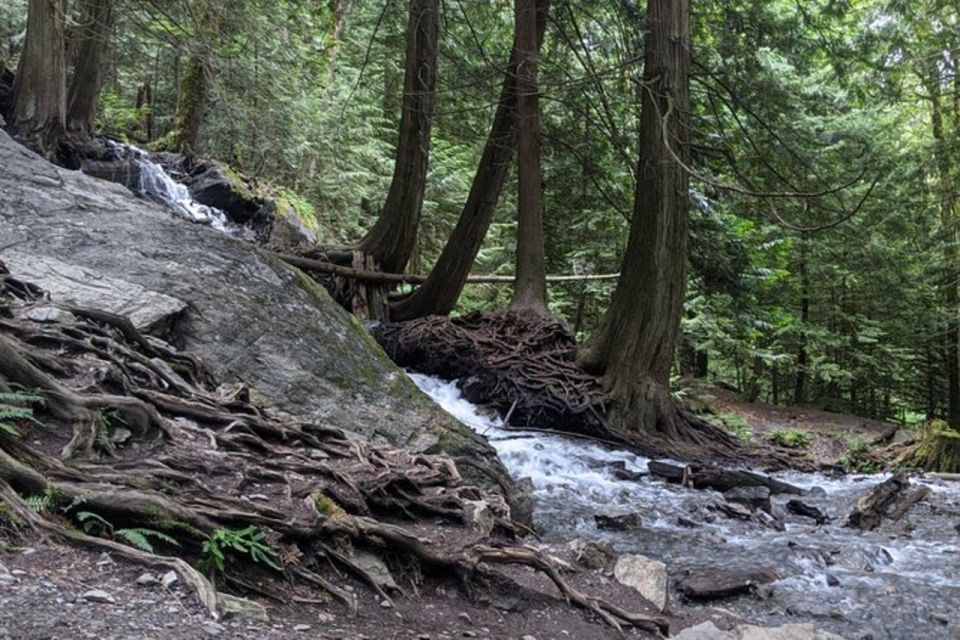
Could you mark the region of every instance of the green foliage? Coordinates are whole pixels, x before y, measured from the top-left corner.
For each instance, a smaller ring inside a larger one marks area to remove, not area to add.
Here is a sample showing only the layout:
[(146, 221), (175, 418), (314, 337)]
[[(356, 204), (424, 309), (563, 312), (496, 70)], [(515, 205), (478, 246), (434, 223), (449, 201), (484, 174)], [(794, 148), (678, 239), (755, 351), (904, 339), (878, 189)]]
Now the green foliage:
[(948, 473), (960, 473), (960, 432), (953, 429), (945, 422), (941, 420), (933, 420), (920, 426), (918, 433), (919, 442), (914, 455), (914, 460), (927, 470)]
[(798, 429), (788, 429), (776, 428), (769, 436), (770, 441), (777, 445), (789, 448), (806, 448), (810, 446), (811, 442), (811, 435), (805, 431)]
[(202, 545), (203, 555), (199, 565), (206, 571), (223, 573), (227, 570), (228, 557), (227, 553), (232, 552), (246, 557), (255, 563), (262, 564), (276, 571), (282, 571), (279, 561), (279, 553), (267, 543), (265, 534), (254, 525), (241, 529), (216, 529)]
[(26, 497), (26, 501), (29, 508), (36, 513), (41, 514), (51, 512), (56, 506), (57, 501), (53, 495), (49, 492), (48, 493), (31, 495)]
[(847, 448), (844, 454), (839, 461), (842, 468), (849, 473), (877, 473), (882, 470), (883, 466), (881, 462), (871, 456), (868, 442), (860, 436), (850, 439), (847, 443)]
[(176, 547), (180, 546), (179, 542), (174, 538), (160, 531), (147, 528), (121, 528), (117, 529), (107, 520), (98, 514), (90, 511), (77, 511), (72, 515), (87, 535), (104, 535), (110, 538), (123, 540), (128, 544), (147, 552), (154, 553), (153, 542), (159, 542)]
[(750, 442), (753, 437), (753, 433), (745, 419), (741, 416), (732, 412), (721, 412), (714, 417), (718, 423), (742, 442)]
[(16, 391), (0, 392), (0, 432), (8, 435), (17, 437), (21, 435), (16, 425), (17, 422), (26, 421), (39, 425), (43, 424), (34, 417), (34, 407), (43, 405), (44, 399), (39, 393), (14, 390)]

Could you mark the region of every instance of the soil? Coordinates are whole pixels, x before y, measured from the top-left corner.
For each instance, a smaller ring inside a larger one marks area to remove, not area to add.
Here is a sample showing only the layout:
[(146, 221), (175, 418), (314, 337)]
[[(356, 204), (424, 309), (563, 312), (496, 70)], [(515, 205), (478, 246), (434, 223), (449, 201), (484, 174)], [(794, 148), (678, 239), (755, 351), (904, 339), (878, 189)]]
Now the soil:
[[(615, 630), (564, 603), (543, 577), (523, 568), (507, 570), (525, 588), (491, 600), (484, 593), (465, 598), (456, 585), (433, 580), (424, 583), (416, 594), (408, 587), (406, 597), (394, 598), (394, 607), (385, 608), (368, 588), (358, 583), (351, 586), (361, 601), (359, 617), (352, 618), (339, 604), (280, 603), (251, 597), (267, 607), (270, 621), (222, 620), (216, 623), (206, 614), (191, 591), (179, 581), (170, 586), (137, 584), (137, 578), (149, 572), (144, 568), (110, 556), (44, 540), (32, 540), (27, 547), (0, 554), (0, 640), (114, 639), (305, 638), (450, 640), (455, 638), (547, 640), (551, 639), (592, 640), (617, 637)], [(585, 570), (570, 580), (572, 584), (635, 610), (650, 609), (633, 591), (598, 573)], [(708, 619), (727, 620), (722, 612), (710, 610), (675, 619), (674, 630)], [(105, 590), (115, 602), (91, 602), (83, 597), (89, 590)], [(654, 637), (634, 629), (626, 629), (624, 638), (647, 638)]]
[(797, 454), (808, 459), (816, 465), (822, 467), (836, 467), (852, 443), (860, 441), (872, 445), (877, 439), (895, 431), (897, 425), (851, 415), (832, 412), (810, 405), (781, 406), (758, 402), (752, 403), (745, 402), (737, 392), (715, 387), (698, 387), (696, 391), (697, 402), (709, 406), (715, 415), (732, 414), (744, 420), (752, 434), (752, 442), (769, 442), (772, 434), (778, 430), (800, 430), (810, 435), (810, 446), (795, 450)]

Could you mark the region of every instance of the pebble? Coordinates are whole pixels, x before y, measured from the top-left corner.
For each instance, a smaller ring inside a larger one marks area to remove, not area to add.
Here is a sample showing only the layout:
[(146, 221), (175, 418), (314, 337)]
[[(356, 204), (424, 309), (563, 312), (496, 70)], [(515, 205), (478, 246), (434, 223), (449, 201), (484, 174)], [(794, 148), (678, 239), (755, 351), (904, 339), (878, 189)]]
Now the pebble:
[(468, 623), (472, 623), (472, 620), (469, 614), (465, 612), (462, 612), (458, 614), (458, 618)]
[(464, 637), (471, 638), (476, 637), (476, 632), (468, 630), (466, 630), (462, 632), (462, 636)]
[(311, 629), (311, 625), (305, 624), (298, 624), (293, 626), (293, 631), (303, 632), (304, 631), (308, 631)]
[(525, 635), (521, 637), (521, 640), (536, 640), (538, 639), (534, 636), (530, 635)]
[(143, 586), (148, 586), (153, 585), (158, 583), (158, 579), (151, 573), (147, 572), (140, 575), (136, 580), (136, 584)]
[(178, 574), (172, 570), (163, 575), (162, 580), (162, 584), (165, 588), (169, 588), (178, 581)]
[(392, 605), (390, 601), (385, 599), (380, 602), (380, 606), (386, 609), (388, 609), (392, 607)]
[(109, 603), (113, 605), (116, 601), (110, 594), (105, 591), (97, 589), (93, 590), (90, 590), (82, 594), (83, 598), (88, 601), (93, 602)]
[(327, 624), (331, 623), (335, 620), (336, 616), (332, 614), (328, 613), (319, 613), (317, 617), (318, 617), (318, 621), (322, 624)]
[(227, 629), (224, 626), (212, 621), (208, 621), (203, 623), (202, 630), (207, 634), (211, 636), (215, 636), (219, 635)]

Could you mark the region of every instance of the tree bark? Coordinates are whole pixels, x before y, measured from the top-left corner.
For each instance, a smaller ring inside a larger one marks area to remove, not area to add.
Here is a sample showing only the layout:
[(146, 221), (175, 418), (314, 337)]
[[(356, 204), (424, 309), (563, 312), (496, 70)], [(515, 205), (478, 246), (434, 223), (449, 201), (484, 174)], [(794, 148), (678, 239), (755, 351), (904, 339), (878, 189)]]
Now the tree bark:
[(600, 374), (612, 394), (611, 423), (617, 429), (673, 439), (684, 438), (684, 425), (668, 391), (669, 376), (679, 332), (685, 290), (688, 236), (688, 175), (677, 159), (687, 161), (690, 47), (689, 36), (689, 0), (648, 0), (647, 33), (641, 108), (640, 157), (637, 169), (635, 203), (626, 253), (622, 264), (621, 277), (596, 335), (578, 354), (578, 363), (586, 370)]
[[(515, 114), (516, 82), (514, 71), (516, 64), (516, 44), (515, 40), (507, 68), (493, 122), (466, 201), (456, 224), (442, 252), (425, 283), (410, 295), (392, 304), (390, 308), (390, 319), (401, 321), (432, 315), (448, 315), (456, 305), (493, 218), (498, 200), (513, 158), (516, 126)], [(549, 0), (537, 0), (537, 46), (542, 45), (549, 8)]]
[(536, 23), (537, 9), (535, 0), (515, 0), (516, 78), (517, 88), (516, 97), (518, 194), (516, 265), (516, 280), (510, 308), (522, 312), (547, 315), (546, 269), (544, 252), (543, 203), (541, 172), (538, 75), (538, 44)]
[(192, 53), (179, 86), (178, 96), (170, 149), (191, 156), (195, 155), (199, 147), (200, 133), (206, 113), (213, 76), (213, 51), (206, 39), (213, 37), (217, 32), (219, 25), (219, 19), (214, 6), (208, 6), (201, 18), (199, 41)]
[(809, 319), (809, 305), (810, 285), (807, 261), (807, 244), (805, 239), (800, 238), (800, 251), (799, 272), (801, 284), (801, 297), (800, 302), (801, 322), (797, 360), (797, 368), (794, 392), (794, 403), (799, 404), (806, 402), (807, 372), (808, 363), (807, 340), (807, 330)]
[(947, 375), (947, 417), (951, 428), (960, 429), (960, 358), (960, 310), (957, 279), (960, 268), (957, 243), (958, 239), (956, 213), (956, 200), (952, 183), (953, 163), (949, 153), (945, 130), (940, 71), (935, 62), (927, 66), (924, 79), (931, 102), (931, 123), (935, 146), (935, 156), (938, 170), (941, 228), (943, 237), (944, 269), (944, 282), (942, 287), (947, 314), (947, 323), (944, 340)]
[(67, 129), (88, 135), (93, 132), (105, 64), (113, 23), (114, 0), (81, 0), (81, 21), (77, 54), (73, 76), (69, 88), (67, 102)]
[(387, 197), (377, 222), (360, 244), (360, 250), (372, 256), (381, 269), (390, 273), (403, 273), (414, 249), (424, 195), (428, 163), (437, 64), (438, 0), (410, 0), (406, 45), (404, 89), (399, 137), (393, 177)]
[(55, 153), (64, 132), (66, 123), (66, 67), (64, 43), (66, 0), (29, 0), (27, 34), (14, 85), (13, 125), (19, 137), (30, 146), (49, 156)]

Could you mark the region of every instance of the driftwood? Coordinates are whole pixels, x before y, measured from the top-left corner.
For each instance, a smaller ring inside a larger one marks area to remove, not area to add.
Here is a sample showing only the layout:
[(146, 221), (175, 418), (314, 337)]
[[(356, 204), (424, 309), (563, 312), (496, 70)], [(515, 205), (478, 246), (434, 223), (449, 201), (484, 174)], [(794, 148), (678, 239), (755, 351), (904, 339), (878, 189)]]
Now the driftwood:
[(890, 478), (872, 488), (865, 496), (861, 497), (848, 517), (844, 526), (867, 531), (875, 529), (887, 518), (895, 521), (901, 519), (910, 508), (929, 494), (929, 487), (919, 487), (913, 491), (909, 491), (911, 485), (909, 475), (902, 470)]
[(763, 474), (750, 471), (691, 464), (682, 464), (656, 460), (652, 460), (647, 464), (651, 474), (674, 483), (680, 483), (692, 488), (705, 489), (712, 489), (723, 492), (739, 487), (762, 486), (768, 488), (772, 494), (780, 494), (803, 495), (803, 489)]
[[(629, 612), (576, 590), (564, 579), (556, 562), (541, 551), (515, 545), (524, 528), (513, 522), (503, 497), (464, 483), (452, 459), (365, 443), (329, 425), (284, 422), (248, 402), (244, 386), (218, 387), (203, 363), (137, 331), (124, 319), (100, 312), (73, 309), (73, 322), (33, 322), (24, 318), (31, 307), (51, 305), (40, 290), (11, 276), (0, 262), (0, 388), (18, 385), (41, 392), (47, 402), (36, 410), (45, 428), (22, 424), (28, 438), (0, 432), (0, 507), (23, 527), (47, 532), (75, 543), (113, 550), (136, 562), (176, 569), (214, 617), (218, 614), (217, 587), (187, 562), (202, 558), (204, 544), (216, 530), (257, 527), (275, 553), (278, 572), (236, 555), (230, 560), (233, 570), (253, 573), (257, 587), (258, 593), (303, 597), (302, 589), (326, 591), (355, 613), (357, 599), (340, 585), (345, 574), (324, 578), (331, 566), (357, 577), (384, 596), (378, 577), (355, 559), (354, 550), (368, 551), (395, 566), (412, 567), (413, 573), (459, 577), (465, 588), (492, 574), (492, 565), (520, 563), (546, 575), (570, 603), (598, 616), (614, 627), (633, 625), (655, 632), (666, 631), (664, 618)], [(81, 532), (78, 510), (94, 513), (115, 528), (141, 527), (160, 531), (176, 539), (178, 546), (160, 544), (156, 553), (131, 548), (105, 536)], [(478, 530), (465, 503), (485, 505), (493, 526)], [(35, 512), (26, 505), (30, 496), (47, 496), (49, 511)]]

